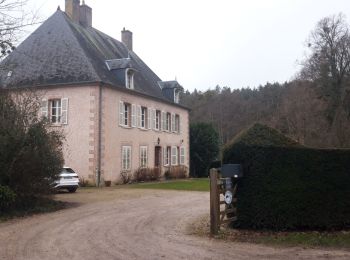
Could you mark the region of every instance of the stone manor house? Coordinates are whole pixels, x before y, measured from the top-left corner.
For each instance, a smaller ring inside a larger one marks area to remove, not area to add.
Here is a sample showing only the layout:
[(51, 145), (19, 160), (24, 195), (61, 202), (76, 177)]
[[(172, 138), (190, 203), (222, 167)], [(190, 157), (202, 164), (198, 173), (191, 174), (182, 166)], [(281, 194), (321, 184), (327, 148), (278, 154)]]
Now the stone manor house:
[(133, 50), (132, 32), (123, 29), (121, 33), (121, 42), (92, 27), (92, 9), (78, 0), (65, 0), (65, 13), (59, 9), (8, 56), (2, 63), (4, 69), (0, 73), (1, 87), (11, 89), (34, 89), (40, 94), (41, 104), (41, 115), (48, 118), (53, 129), (63, 130), (66, 136), (64, 147), (65, 165), (74, 168), (81, 177), (95, 183), (96, 179), (115, 182), (120, 181), (122, 171), (131, 174), (141, 167), (155, 168), (163, 173), (171, 167), (189, 166), (189, 109), (179, 104), (179, 96), (183, 88), (177, 81), (162, 81), (136, 54)]

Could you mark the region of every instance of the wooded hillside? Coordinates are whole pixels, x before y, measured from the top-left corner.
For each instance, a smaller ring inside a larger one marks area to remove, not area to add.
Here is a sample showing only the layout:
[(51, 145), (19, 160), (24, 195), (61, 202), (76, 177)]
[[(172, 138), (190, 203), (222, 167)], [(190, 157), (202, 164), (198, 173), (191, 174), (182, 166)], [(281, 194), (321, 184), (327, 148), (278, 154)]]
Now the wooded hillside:
[(197, 91), (184, 93), (181, 102), (191, 108), (191, 122), (211, 122), (218, 130), (222, 144), (224, 144), (239, 132), (256, 122), (264, 123), (279, 130), (284, 134), (307, 146), (325, 148), (335, 147), (340, 148), (350, 147), (350, 38), (349, 27), (343, 16), (341, 14), (322, 19), (311, 34), (308, 40), (309, 55), (304, 60), (301, 70), (292, 82), (267, 84), (256, 88), (231, 89), (230, 87), (218, 87), (203, 92)]

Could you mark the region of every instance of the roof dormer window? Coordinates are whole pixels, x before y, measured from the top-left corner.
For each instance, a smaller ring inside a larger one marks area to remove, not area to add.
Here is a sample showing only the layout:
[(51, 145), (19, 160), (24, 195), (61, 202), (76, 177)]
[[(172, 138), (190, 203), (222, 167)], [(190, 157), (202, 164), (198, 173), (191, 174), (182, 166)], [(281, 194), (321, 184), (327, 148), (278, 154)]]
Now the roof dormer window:
[(176, 89), (174, 89), (174, 103), (177, 103), (177, 105), (180, 101), (180, 91), (179, 91)]
[(134, 71), (131, 69), (127, 69), (126, 72), (126, 88), (130, 89), (134, 89)]

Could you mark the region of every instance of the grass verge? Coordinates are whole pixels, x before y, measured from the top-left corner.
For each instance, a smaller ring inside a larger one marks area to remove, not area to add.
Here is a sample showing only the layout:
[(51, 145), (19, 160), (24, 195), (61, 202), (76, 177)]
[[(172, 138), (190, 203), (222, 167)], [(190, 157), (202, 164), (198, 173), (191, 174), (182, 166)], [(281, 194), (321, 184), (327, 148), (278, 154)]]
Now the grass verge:
[(35, 214), (46, 213), (57, 211), (63, 209), (67, 207), (67, 203), (59, 201), (57, 201), (47, 198), (41, 198), (21, 206), (11, 210), (4, 212), (0, 212), (0, 222), (8, 221), (8, 220), (19, 217), (23, 217), (30, 216)]
[[(284, 232), (262, 231), (241, 230), (228, 228), (229, 227), (223, 227), (215, 238), (231, 242), (253, 243), (281, 247), (293, 247), (316, 248), (343, 249), (350, 250), (350, 231), (319, 232), (318, 231), (300, 232)], [(194, 223), (188, 226), (188, 233), (192, 235), (203, 236), (210, 236), (209, 216), (207, 215), (200, 218)]]
[(129, 187), (133, 188), (144, 189), (155, 189), (170, 190), (174, 190), (195, 191), (209, 191), (209, 179), (188, 179), (186, 180), (178, 180), (170, 181), (155, 183), (143, 183), (131, 185)]

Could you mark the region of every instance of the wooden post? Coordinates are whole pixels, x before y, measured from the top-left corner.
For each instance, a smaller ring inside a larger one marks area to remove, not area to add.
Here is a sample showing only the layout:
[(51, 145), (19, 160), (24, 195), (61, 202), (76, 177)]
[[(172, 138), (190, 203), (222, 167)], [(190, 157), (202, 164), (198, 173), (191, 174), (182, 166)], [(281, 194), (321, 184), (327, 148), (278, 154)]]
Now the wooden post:
[(220, 204), (219, 206), (220, 195), (218, 189), (218, 171), (215, 169), (211, 169), (210, 172), (210, 229), (211, 235), (217, 235), (219, 230), (219, 224)]

